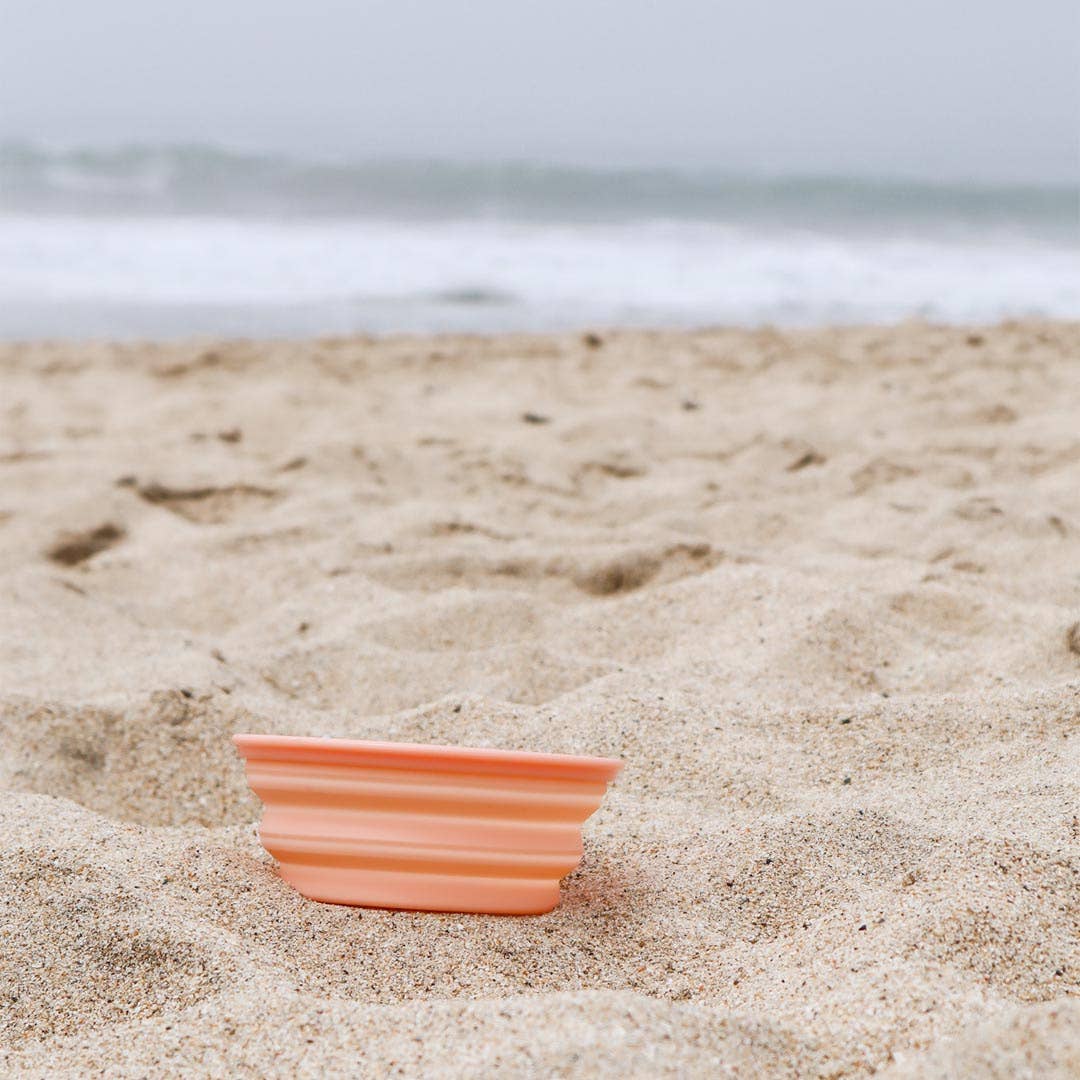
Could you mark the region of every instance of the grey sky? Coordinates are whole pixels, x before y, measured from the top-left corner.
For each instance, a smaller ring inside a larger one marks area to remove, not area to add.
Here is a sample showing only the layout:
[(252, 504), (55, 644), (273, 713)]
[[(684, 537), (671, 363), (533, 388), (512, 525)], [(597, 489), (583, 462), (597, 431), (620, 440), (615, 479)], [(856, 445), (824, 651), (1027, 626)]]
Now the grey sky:
[(0, 0), (0, 135), (90, 140), (195, 138), (359, 157), (390, 155), (514, 159), (996, 179), (1075, 179), (1080, 148), (1080, 7), (1075, 0), (768, 0), (724, 3), (704, 0), (413, 0)]

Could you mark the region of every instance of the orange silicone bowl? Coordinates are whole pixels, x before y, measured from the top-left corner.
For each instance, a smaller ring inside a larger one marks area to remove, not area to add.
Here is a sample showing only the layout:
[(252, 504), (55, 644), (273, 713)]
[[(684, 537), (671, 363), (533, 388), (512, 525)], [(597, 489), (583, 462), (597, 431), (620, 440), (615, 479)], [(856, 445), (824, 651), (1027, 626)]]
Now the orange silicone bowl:
[(374, 907), (501, 914), (540, 914), (558, 906), (560, 879), (579, 864), (582, 854), (581, 824), (599, 807), (607, 786), (622, 766), (616, 759), (415, 744), (267, 735), (239, 734), (233, 739), (245, 762), (248, 782), (265, 805), (259, 839), (278, 863), (281, 877), (305, 896), (318, 901)]

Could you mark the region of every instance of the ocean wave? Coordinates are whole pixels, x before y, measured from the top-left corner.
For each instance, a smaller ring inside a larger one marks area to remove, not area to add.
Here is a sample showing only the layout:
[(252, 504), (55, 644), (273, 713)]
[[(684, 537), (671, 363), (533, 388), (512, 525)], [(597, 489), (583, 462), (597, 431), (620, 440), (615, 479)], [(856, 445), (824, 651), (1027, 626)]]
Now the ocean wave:
[(62, 148), (26, 142), (0, 143), (0, 207), (9, 211), (93, 214), (216, 214), (242, 218), (363, 217), (431, 220), (459, 218), (535, 222), (620, 222), (659, 218), (789, 228), (826, 228), (853, 231), (962, 234), (990, 230), (1000, 234), (1076, 242), (1080, 236), (1076, 187), (942, 185), (901, 180), (842, 177), (780, 177), (733, 175), (720, 172), (577, 168), (521, 163), (459, 163), (432, 161), (316, 161), (280, 154), (250, 154), (202, 144)]
[(289, 336), (349, 332), (546, 330), (602, 325), (666, 326), (886, 322), (912, 317), (951, 322), (978, 322), (1029, 315), (1080, 319), (1080, 264), (1075, 247), (1045, 243), (871, 237), (690, 222), (556, 224), (488, 221), (257, 220), (202, 216), (109, 216), (0, 215), (0, 337), (226, 334)]

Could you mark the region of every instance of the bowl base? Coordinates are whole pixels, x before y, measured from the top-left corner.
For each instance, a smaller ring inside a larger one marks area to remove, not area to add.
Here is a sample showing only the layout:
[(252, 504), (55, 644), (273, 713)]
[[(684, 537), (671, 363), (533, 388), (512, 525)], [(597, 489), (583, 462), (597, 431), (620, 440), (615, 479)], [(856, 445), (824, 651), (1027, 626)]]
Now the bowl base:
[(464, 913), (522, 915), (547, 913), (559, 905), (559, 881), (513, 878), (472, 877), (364, 869), (359, 867), (333, 867), (280, 863), (277, 871), (285, 881), (307, 898), (322, 902), (365, 907)]

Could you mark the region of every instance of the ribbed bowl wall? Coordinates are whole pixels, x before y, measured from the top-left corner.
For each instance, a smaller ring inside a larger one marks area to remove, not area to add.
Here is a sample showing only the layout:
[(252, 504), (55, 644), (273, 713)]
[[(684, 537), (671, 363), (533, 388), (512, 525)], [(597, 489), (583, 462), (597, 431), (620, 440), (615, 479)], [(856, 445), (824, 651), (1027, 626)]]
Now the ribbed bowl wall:
[[(327, 902), (407, 909), (524, 914), (550, 911), (559, 901), (559, 880), (577, 866), (582, 856), (581, 824), (599, 807), (607, 786), (607, 778), (580, 774), (582, 765), (540, 768), (545, 775), (527, 775), (514, 760), (500, 772), (496, 764), (450, 758), (439, 768), (437, 748), (431, 748), (419, 767), (375, 761), (332, 763), (333, 751), (288, 761), (278, 741), (269, 757), (261, 757), (251, 736), (236, 740), (245, 757), (248, 781), (265, 806), (259, 834), (263, 844), (279, 863), (279, 874), (305, 896)], [(604, 759), (576, 759), (572, 763), (593, 762), (591, 773)]]

